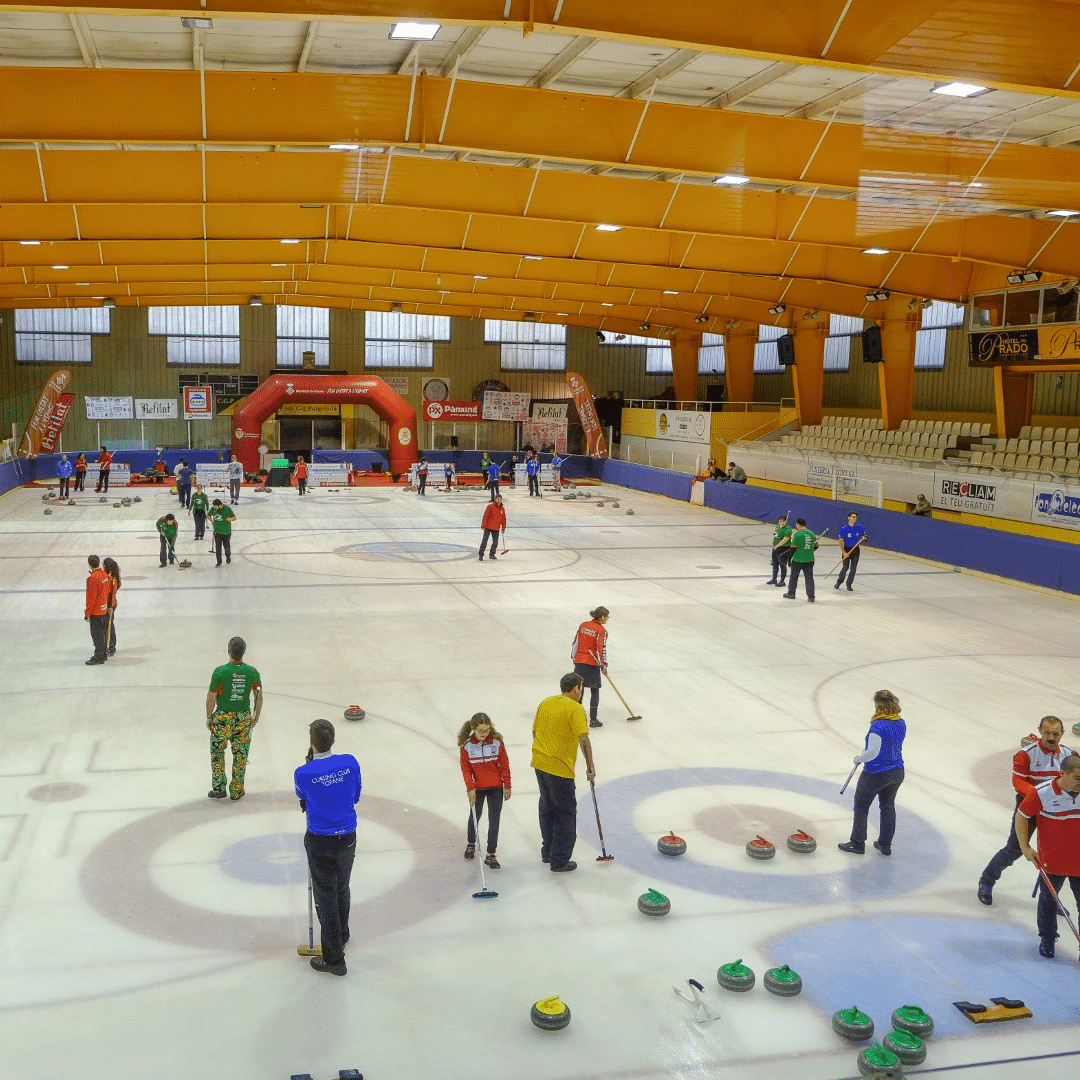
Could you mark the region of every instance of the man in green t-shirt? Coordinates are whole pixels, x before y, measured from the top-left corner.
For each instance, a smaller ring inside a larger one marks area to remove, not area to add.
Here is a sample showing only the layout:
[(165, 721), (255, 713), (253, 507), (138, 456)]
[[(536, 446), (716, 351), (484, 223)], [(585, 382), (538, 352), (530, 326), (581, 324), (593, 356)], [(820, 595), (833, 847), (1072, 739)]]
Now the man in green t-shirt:
[(587, 716), (581, 704), (583, 678), (571, 672), (560, 680), (561, 694), (545, 699), (537, 709), (533, 727), (532, 765), (539, 785), (539, 821), (542, 838), (541, 857), (554, 873), (575, 871), (577, 864), (571, 860), (576, 836), (576, 796), (574, 776), (577, 752), (580, 746), (586, 765), (586, 777), (591, 782), (595, 776)]
[(194, 540), (204, 540), (205, 524), (210, 504), (208, 496), (204, 492), (203, 485), (197, 484), (195, 495), (192, 495), (189, 509), (193, 516), (195, 531)]
[(214, 499), (208, 514), (212, 523), (217, 566), (222, 566), (222, 556), (224, 552), (226, 563), (231, 563), (231, 543), (232, 521), (236, 517), (230, 506), (224, 505), (221, 499)]
[(178, 522), (171, 512), (157, 519), (156, 527), (160, 540), (159, 558), (161, 567), (165, 567), (168, 563), (175, 563), (175, 544), (178, 528)]
[(780, 515), (778, 522), (773, 534), (771, 555), (772, 565), (772, 575), (767, 583), (777, 586), (784, 586), (788, 567), (792, 554), (790, 540), (793, 531), (787, 524), (787, 515)]
[[(212, 789), (207, 793), (209, 798), (224, 799), (227, 793), (233, 801), (244, 796), (244, 782), (252, 729), (258, 722), (263, 702), (263, 691), (259, 671), (243, 662), (246, 649), (246, 641), (237, 635), (228, 642), (229, 662), (216, 668), (212, 675), (206, 701), (207, 725), (211, 738)], [(226, 743), (230, 744), (232, 755), (232, 779), (227, 792), (224, 759)]]
[(812, 604), (815, 600), (815, 587), (813, 573), (815, 554), (818, 544), (818, 537), (806, 527), (805, 519), (800, 518), (796, 520), (796, 530), (790, 539), (792, 554), (790, 564), (790, 579), (788, 589), (783, 595), (788, 599), (795, 599), (800, 572), (804, 575), (807, 598)]

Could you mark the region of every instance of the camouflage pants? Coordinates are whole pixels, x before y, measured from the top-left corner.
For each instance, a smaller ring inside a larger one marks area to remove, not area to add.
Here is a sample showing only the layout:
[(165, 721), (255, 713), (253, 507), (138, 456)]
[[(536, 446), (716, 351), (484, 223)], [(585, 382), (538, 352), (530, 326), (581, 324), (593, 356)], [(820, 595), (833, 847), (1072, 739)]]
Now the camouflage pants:
[(227, 744), (231, 745), (232, 759), (232, 780), (228, 787), (231, 799), (237, 800), (244, 795), (244, 782), (251, 737), (251, 713), (217, 712), (209, 725), (210, 737), (210, 749), (213, 791), (226, 791), (225, 750)]

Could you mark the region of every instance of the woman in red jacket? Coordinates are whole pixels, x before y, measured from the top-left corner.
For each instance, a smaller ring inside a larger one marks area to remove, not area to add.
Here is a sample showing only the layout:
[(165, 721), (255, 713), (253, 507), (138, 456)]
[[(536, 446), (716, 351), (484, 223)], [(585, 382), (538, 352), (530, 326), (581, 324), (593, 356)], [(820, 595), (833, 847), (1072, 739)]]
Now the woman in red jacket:
[(479, 550), (479, 560), (483, 561), (484, 553), (490, 539), (492, 545), (488, 559), (495, 560), (498, 546), (500, 528), (504, 536), (506, 525), (506, 515), (501, 495), (495, 495), (493, 499), (485, 509), (482, 519), (482, 527), (484, 531), (483, 539)]
[(590, 620), (580, 624), (572, 644), (572, 659), (574, 663), (574, 672), (584, 679), (584, 687), (591, 690), (589, 727), (599, 727), (603, 724), (597, 718), (599, 694), (601, 685), (601, 672), (606, 672), (607, 664), (606, 642), (607, 634), (605, 626), (610, 614), (606, 607), (600, 606), (590, 612)]
[(297, 480), (298, 488), (298, 495), (303, 496), (306, 492), (307, 486), (308, 468), (303, 456), (299, 455), (294, 468), (294, 472)]
[(489, 809), (486, 865), (493, 869), (501, 868), (496, 855), (502, 804), (511, 797), (511, 776), (503, 738), (493, 727), (491, 720), (485, 713), (476, 713), (460, 730), (457, 741), (460, 748), (460, 763), (471, 807), (475, 808), (475, 816), (471, 809), (467, 829), (467, 844), (464, 854), (465, 859), (474, 859), (477, 838), (475, 824), (479, 822), (486, 801)]

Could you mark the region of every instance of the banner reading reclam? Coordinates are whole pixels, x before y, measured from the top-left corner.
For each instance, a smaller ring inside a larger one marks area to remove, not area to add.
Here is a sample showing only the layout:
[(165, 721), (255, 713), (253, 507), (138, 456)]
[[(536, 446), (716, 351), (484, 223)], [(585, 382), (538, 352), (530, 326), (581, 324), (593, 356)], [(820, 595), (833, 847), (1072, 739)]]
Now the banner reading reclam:
[(583, 378), (575, 372), (568, 371), (566, 375), (567, 383), (577, 411), (586, 440), (588, 455), (595, 457), (608, 457), (608, 451), (602, 428), (596, 413), (594, 399), (592, 394)]
[(58, 439), (74, 400), (74, 395), (62, 393), (71, 376), (68, 370), (59, 370), (52, 375), (43, 389), (24, 433), (17, 453), (20, 458), (50, 452), (55, 449)]

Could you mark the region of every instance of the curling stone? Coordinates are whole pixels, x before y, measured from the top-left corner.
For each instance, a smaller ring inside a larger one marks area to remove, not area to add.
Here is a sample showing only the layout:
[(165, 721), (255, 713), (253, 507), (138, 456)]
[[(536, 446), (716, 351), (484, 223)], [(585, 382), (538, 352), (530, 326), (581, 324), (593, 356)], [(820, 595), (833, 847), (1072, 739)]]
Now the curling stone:
[(1080, 721), (1072, 726), (1072, 733), (1080, 736)]
[(626, 510), (626, 514), (629, 515), (633, 516), (635, 511), (631, 508)]
[(671, 832), (657, 841), (657, 849), (661, 854), (669, 856), (677, 856), (686, 852), (686, 841)]
[(617, 501), (616, 501), (612, 503), (613, 508), (619, 508), (620, 506), (619, 502)]
[(1034, 733), (1030, 733), (1020, 740), (1020, 750), (1026, 750), (1031, 746), (1038, 742), (1038, 735)]
[(591, 499), (592, 497), (592, 493), (590, 492), (583, 492), (580, 497), (587, 499)]
[(569, 1024), (571, 1017), (570, 1009), (556, 995), (533, 1003), (530, 1016), (533, 1024), (541, 1029), (550, 1030), (556, 1030), (564, 1028)]
[(121, 508), (121, 504), (120, 502), (117, 502), (113, 503), (113, 508)]
[(751, 858), (762, 861), (771, 860), (775, 855), (775, 848), (773, 844), (759, 835), (746, 844), (746, 852)]
[(44, 502), (48, 502), (50, 497), (49, 495), (44, 495), (42, 496), (41, 497), (41, 501)]
[(563, 496), (563, 500), (566, 501), (571, 499), (573, 497), (569, 494), (564, 494)]
[(361, 707), (357, 705), (351, 705), (344, 711), (344, 719), (351, 721), (356, 721), (363, 720), (366, 715), (365, 710)]
[(900, 1061), (895, 1054), (879, 1045), (875, 1044), (862, 1050), (857, 1059), (857, 1065), (859, 1073), (864, 1076), (878, 1077), (890, 1070), (894, 1070), (894, 1075), (900, 1076)]
[(121, 501), (121, 505), (125, 507), (129, 507), (133, 501), (129, 498), (122, 498)]
[(192, 561), (185, 559), (179, 561), (178, 565), (180, 569), (189, 569), (192, 565)]
[(45, 508), (43, 512), (45, 516), (46, 515), (50, 515), (54, 512), (49, 508)]
[(930, 1036), (934, 1029), (934, 1022), (931, 1016), (920, 1007), (916, 1005), (905, 1005), (895, 1010), (891, 1017), (892, 1024), (895, 1029), (908, 1031), (924, 1039)]
[(798, 853), (811, 853), (815, 851), (817, 846), (815, 839), (803, 830), (799, 830), (787, 837), (787, 847), (792, 851)]
[(576, 483), (572, 482), (568, 484), (568, 485), (570, 489), (576, 489), (577, 485)]
[(595, 505), (598, 507), (602, 507), (605, 505), (603, 501), (598, 501)]
[(739, 993), (750, 991), (755, 984), (755, 973), (739, 959), (735, 961), (721, 966), (717, 972), (717, 980), (720, 986), (731, 991)]
[(98, 501), (100, 504), (104, 504), (108, 502), (108, 501), (107, 497), (102, 496), (101, 498), (100, 496)]
[(141, 497), (136, 495), (132, 500), (134, 503), (138, 503), (142, 501)]
[(637, 905), (639, 912), (649, 916), (662, 916), (670, 913), (671, 905), (669, 898), (651, 887), (649, 890), (638, 898)]
[(927, 1054), (926, 1047), (922, 1039), (914, 1033), (902, 1029), (891, 1031), (883, 1040), (883, 1047), (887, 1050), (896, 1055), (902, 1065), (917, 1065), (925, 1061)]
[(571, 493), (568, 497), (569, 499), (574, 500), (578, 499), (578, 496), (576, 492), (575, 493)]
[(786, 997), (792, 997), (798, 995), (802, 989), (802, 981), (800, 976), (787, 965), (781, 967), (770, 969), (765, 973), (763, 984), (767, 991), (777, 996)]
[(872, 1019), (853, 1005), (853, 1008), (840, 1010), (833, 1014), (832, 1021), (833, 1030), (844, 1038), (853, 1041), (862, 1041), (872, 1038), (874, 1031), (874, 1025)]

